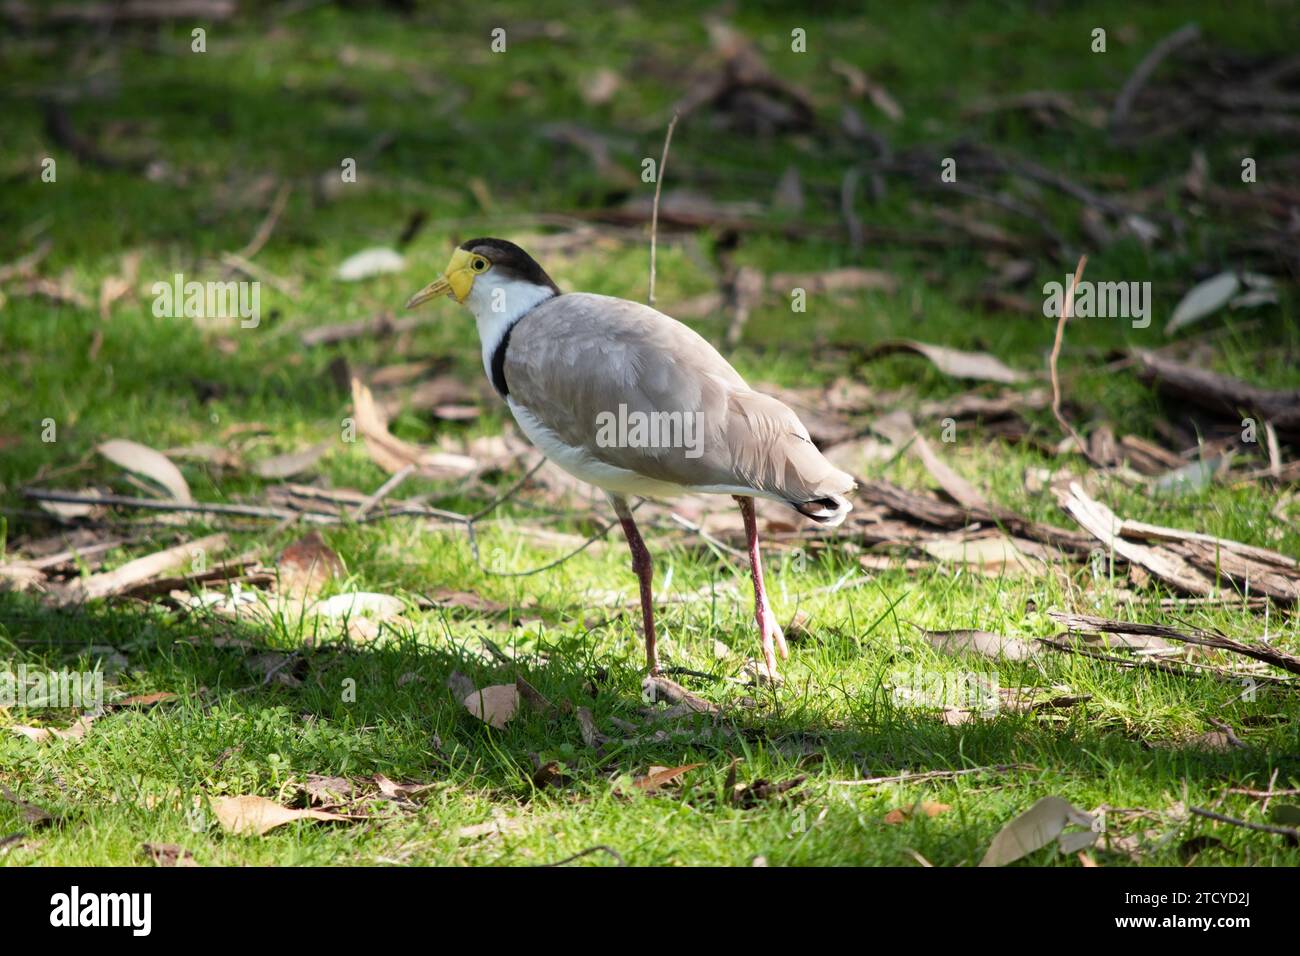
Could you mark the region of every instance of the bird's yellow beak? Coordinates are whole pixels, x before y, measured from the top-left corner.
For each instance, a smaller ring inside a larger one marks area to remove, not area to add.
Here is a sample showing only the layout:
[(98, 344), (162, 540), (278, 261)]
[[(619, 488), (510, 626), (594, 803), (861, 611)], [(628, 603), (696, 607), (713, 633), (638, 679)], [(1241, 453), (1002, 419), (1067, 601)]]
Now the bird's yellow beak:
[(459, 303), (463, 303), (471, 291), (474, 281), (474, 274), (468, 266), (471, 256), (467, 250), (457, 249), (440, 277), (410, 297), (406, 304), (406, 308), (411, 309), (442, 295), (450, 295)]

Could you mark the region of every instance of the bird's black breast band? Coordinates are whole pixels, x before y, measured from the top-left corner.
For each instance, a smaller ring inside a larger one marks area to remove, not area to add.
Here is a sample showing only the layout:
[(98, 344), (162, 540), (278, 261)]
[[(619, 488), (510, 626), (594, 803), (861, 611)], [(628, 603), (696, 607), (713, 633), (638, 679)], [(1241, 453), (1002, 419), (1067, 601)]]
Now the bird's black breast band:
[(504, 373), (504, 367), (507, 349), (513, 329), (519, 320), (515, 321), (506, 330), (496, 346), (491, 358), (490, 369), (491, 380), (494, 387), (503, 399), (508, 397), (509, 390)]

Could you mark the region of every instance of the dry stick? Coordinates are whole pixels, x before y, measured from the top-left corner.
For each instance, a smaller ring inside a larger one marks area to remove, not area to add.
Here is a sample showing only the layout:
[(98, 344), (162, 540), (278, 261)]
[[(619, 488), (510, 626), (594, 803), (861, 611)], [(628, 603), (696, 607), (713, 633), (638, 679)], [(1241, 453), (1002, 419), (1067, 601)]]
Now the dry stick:
[[(97, 496), (45, 489), (27, 488), (22, 491), (26, 497), (37, 500), (122, 507), (169, 512), (242, 516), (279, 520), (287, 518), (297, 518), (314, 524), (338, 524), (344, 520), (340, 515), (269, 506), (192, 502), (188, 503), (126, 496), (109, 495)], [(429, 518), (464, 524), (469, 519), (462, 514), (429, 507), (410, 505), (391, 510), (386, 509), (380, 514), (367, 516), (367, 520), (409, 516)]]
[(1300, 840), (1300, 829), (1256, 823), (1239, 819), (1200, 807), (1189, 807), (1190, 812), (1203, 817), (1252, 830), (1285, 836), (1295, 840)]
[(928, 780), (947, 779), (981, 773), (1001, 773), (1034, 768), (1026, 764), (1005, 764), (955, 770), (934, 771), (917, 774), (904, 774), (892, 776), (868, 778), (857, 780), (834, 780), (829, 782), (836, 785), (853, 786), (880, 785), (894, 783), (910, 783)]
[(382, 500), (403, 482), (415, 469), (415, 463), (408, 463), (388, 478), (375, 493), (365, 500), (357, 509), (354, 516), (355, 521), (363, 518), (373, 509), (376, 504)]
[(1199, 27), (1194, 23), (1188, 23), (1163, 39), (1144, 57), (1121, 89), (1113, 108), (1109, 120), (1109, 125), (1112, 135), (1126, 121), (1134, 101), (1160, 63), (1179, 48), (1199, 38), (1200, 34)]
[(1256, 790), (1248, 788), (1227, 788), (1227, 793), (1243, 795), (1258, 799), (1270, 799), (1275, 797), (1294, 796), (1300, 795), (1300, 788), (1289, 788), (1278, 790)]
[(608, 854), (616, 859), (619, 866), (627, 866), (625, 859), (616, 851), (610, 847), (605, 845), (596, 845), (553, 863), (541, 864), (538, 866), (545, 867), (558, 867), (578, 859), (597, 852), (603, 852)]
[(292, 189), (291, 183), (283, 183), (278, 191), (266, 216), (257, 229), (247, 245), (236, 253), (238, 257), (249, 260), (256, 256), (261, 250), (269, 239), (284, 209)]
[(94, 504), (162, 511), (204, 514), (223, 514), (277, 519), (300, 514), (307, 520), (319, 523), (333, 523), (337, 520), (330, 516), (309, 512), (298, 512), (291, 509), (262, 506), (193, 502), (182, 502), (126, 496), (108, 495), (99, 496), (27, 487), (23, 492), (24, 496), (33, 500), (81, 504)]
[(661, 191), (672, 135), (679, 118), (679, 114), (675, 112), (667, 128), (661, 159), (656, 176), (656, 187), (653, 200), (651, 226), (648, 304), (653, 306), (655, 299), (654, 294), (656, 274), (657, 228)]
[(1090, 463), (1097, 467), (1104, 467), (1092, 455), (1087, 445), (1073, 427), (1065, 418), (1061, 410), (1061, 392), (1058, 371), (1058, 360), (1062, 346), (1065, 327), (1071, 315), (1073, 306), (1074, 294), (1086, 266), (1087, 256), (1083, 255), (1079, 259), (1077, 267), (1069, 287), (1066, 292), (1056, 330), (1054, 343), (1049, 362), (1053, 394), (1052, 411), (1057, 421), (1073, 440)]
[(1100, 661), (1118, 664), (1127, 669), (1151, 669), (1177, 676), (1192, 678), (1206, 676), (1219, 680), (1238, 684), (1245, 679), (1291, 689), (1300, 688), (1300, 682), (1271, 675), (1239, 672), (1192, 662), (1179, 663), (1149, 657), (1127, 658), (1079, 647), (1073, 643), (1066, 643), (1061, 639), (1074, 637), (1073, 633), (1065, 632), (1053, 638), (1038, 638), (1037, 642), (1054, 650)]

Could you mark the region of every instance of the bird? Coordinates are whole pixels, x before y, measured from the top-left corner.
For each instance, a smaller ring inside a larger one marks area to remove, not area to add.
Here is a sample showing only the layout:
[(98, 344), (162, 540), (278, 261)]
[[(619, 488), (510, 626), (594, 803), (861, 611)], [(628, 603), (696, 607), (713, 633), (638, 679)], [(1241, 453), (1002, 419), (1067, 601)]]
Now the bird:
[(726, 494), (738, 503), (745, 528), (757, 626), (765, 671), (774, 684), (779, 678), (776, 657), (788, 658), (788, 646), (766, 595), (753, 499), (760, 497), (781, 502), (820, 525), (838, 526), (850, 510), (854, 478), (832, 465), (817, 448), (796, 413), (778, 399), (754, 389), (706, 339), (686, 325), (645, 304), (600, 294), (561, 291), (544, 269), (516, 243), (496, 238), (476, 238), (459, 244), (442, 274), (408, 299), (408, 310), (446, 295), (470, 310), (476, 322), (485, 373), (526, 437), (560, 468), (604, 491), (624, 531), (639, 584), (647, 667), (651, 675), (660, 674), (652, 593), (653, 561), (633, 517), (629, 498), (671, 499), (686, 493)]

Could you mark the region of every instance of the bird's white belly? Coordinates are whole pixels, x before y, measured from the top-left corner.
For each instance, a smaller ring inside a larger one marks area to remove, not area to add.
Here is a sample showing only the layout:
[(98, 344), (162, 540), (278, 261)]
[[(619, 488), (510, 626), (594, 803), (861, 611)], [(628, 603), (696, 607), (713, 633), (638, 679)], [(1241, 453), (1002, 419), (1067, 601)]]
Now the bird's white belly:
[(684, 486), (651, 478), (628, 469), (611, 465), (594, 458), (585, 448), (568, 444), (524, 407), (507, 396), (507, 404), (524, 434), (553, 462), (577, 478), (602, 489), (620, 495), (631, 495), (663, 499), (694, 493), (758, 496), (782, 501), (780, 496), (743, 486), (717, 485)]
[(507, 397), (507, 403), (516, 421), (529, 440), (557, 465), (581, 480), (616, 494), (661, 498), (672, 498), (696, 490), (647, 477), (631, 470), (611, 465), (594, 458), (582, 447), (569, 445), (525, 408)]

